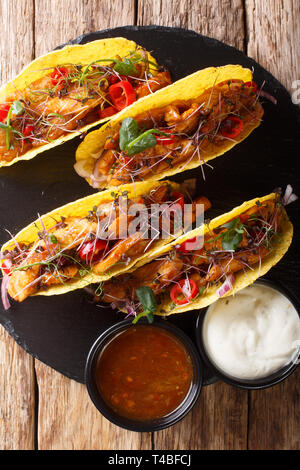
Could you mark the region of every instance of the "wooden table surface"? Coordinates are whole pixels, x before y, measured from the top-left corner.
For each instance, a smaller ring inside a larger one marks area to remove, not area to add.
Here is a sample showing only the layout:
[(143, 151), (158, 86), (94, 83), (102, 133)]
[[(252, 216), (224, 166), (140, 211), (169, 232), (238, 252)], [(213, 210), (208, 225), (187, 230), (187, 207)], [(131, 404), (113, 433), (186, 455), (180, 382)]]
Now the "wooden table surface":
[[(104, 449), (111, 450), (233, 449), (300, 449), (300, 369), (283, 383), (263, 391), (244, 391), (219, 383), (204, 388), (198, 401), (193, 410), (183, 421), (168, 429), (155, 433), (136, 433), (116, 427), (99, 414), (91, 402), (83, 385), (67, 378), (32, 357), (17, 345), (4, 329), (0, 326), (0, 450)], [(223, 41), (244, 51), (274, 75), (292, 92), (294, 80), (300, 80), (300, 0), (17, 0), (0, 0), (1, 33), (0, 55), (1, 65), (1, 85), (19, 72), (23, 66), (36, 57), (84, 33), (124, 25), (146, 25), (155, 24), (188, 28)]]

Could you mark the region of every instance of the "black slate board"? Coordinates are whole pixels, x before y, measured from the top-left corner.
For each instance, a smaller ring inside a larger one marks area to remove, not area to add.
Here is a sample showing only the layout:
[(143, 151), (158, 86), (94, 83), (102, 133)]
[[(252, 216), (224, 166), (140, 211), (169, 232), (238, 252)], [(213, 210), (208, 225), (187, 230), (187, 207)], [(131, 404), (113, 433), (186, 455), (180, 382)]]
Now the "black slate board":
[[(300, 110), (292, 102), (289, 94), (278, 81), (257, 63), (234, 48), (217, 41), (183, 29), (153, 26), (145, 27), (129, 26), (87, 34), (76, 39), (70, 43), (84, 43), (101, 38), (122, 36), (135, 41), (153, 53), (159, 63), (165, 65), (172, 73), (173, 82), (204, 67), (238, 63), (254, 70), (254, 79), (259, 85), (265, 82), (264, 88), (279, 100), (277, 106), (266, 101), (264, 121), (246, 140), (222, 157), (212, 161), (213, 169), (205, 166), (205, 182), (199, 169), (184, 173), (173, 179), (179, 181), (193, 177), (198, 178), (198, 191), (211, 199), (214, 207), (209, 216), (214, 216), (230, 209), (248, 199), (266, 194), (278, 187), (285, 188), (289, 182), (296, 192), (300, 193), (299, 171), (300, 125)], [(23, 304), (13, 303), (11, 309), (5, 312), (0, 306), (0, 322), (14, 339), (28, 352), (46, 364), (76, 381), (83, 382), (85, 360), (90, 347), (101, 331), (116, 322), (124, 318), (123, 314), (91, 304), (85, 291), (75, 291), (65, 295), (49, 297), (40, 296), (27, 299)], [(80, 137), (38, 156), (29, 162), (22, 162), (0, 170), (1, 198), (0, 203), (0, 244), (10, 239), (5, 229), (15, 233), (42, 214), (73, 200), (95, 192), (73, 169), (75, 151), (80, 142)], [(278, 265), (268, 274), (268, 278), (281, 281), (296, 297), (300, 286), (300, 270), (299, 249), (300, 235), (299, 202), (288, 207), (288, 212), (294, 224), (295, 232), (293, 243), (288, 253)], [(197, 311), (172, 316), (167, 320), (176, 324), (194, 338), (194, 328)], [(206, 385), (213, 380), (207, 370)]]

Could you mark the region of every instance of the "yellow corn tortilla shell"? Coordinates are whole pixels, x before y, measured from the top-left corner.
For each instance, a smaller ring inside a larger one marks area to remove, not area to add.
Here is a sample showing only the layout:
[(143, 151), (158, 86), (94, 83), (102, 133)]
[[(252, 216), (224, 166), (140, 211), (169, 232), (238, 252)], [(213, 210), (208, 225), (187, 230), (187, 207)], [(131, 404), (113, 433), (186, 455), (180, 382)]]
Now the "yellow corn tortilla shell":
[[(13, 80), (3, 85), (0, 89), (0, 102), (4, 102), (9, 95), (16, 93), (16, 90), (20, 91), (20, 98), (22, 98), (22, 91), (33, 82), (41, 78), (49, 73), (49, 68), (70, 64), (79, 64), (86, 65), (98, 59), (107, 59), (114, 58), (118, 55), (124, 57), (132, 51), (139, 47), (135, 42), (121, 37), (96, 40), (83, 45), (68, 45), (61, 49), (53, 51), (37, 58), (23, 69)], [(21, 160), (30, 160), (38, 154), (66, 142), (96, 126), (110, 119), (111, 118), (105, 118), (85, 126), (79, 130), (69, 133), (50, 143), (31, 149), (23, 155), (19, 156), (8, 162), (0, 161), (0, 167), (9, 166)], [(154, 66), (149, 65), (153, 76), (157, 71)], [(148, 57), (150, 61), (156, 64), (155, 60), (148, 52)]]
[[(261, 260), (261, 262), (251, 266), (251, 269), (247, 268), (243, 271), (235, 273), (235, 281), (232, 290), (226, 293), (222, 298), (232, 295), (255, 282), (260, 277), (264, 275), (276, 264), (277, 264), (287, 251), (292, 241), (293, 235), (293, 227), (284, 208), (282, 208), (283, 214), (281, 225), (281, 232), (280, 237), (270, 254)], [(262, 203), (276, 199), (279, 195), (272, 193), (266, 196), (250, 200), (235, 208), (229, 212), (213, 219), (208, 225), (204, 225), (181, 236), (176, 240), (156, 251), (151, 253), (147, 261), (148, 262), (169, 252), (176, 246), (196, 236), (201, 237), (210, 231), (226, 223), (235, 218), (252, 207), (258, 202)], [(183, 312), (196, 309), (201, 309), (210, 305), (220, 298), (217, 293), (217, 291), (221, 284), (209, 287), (200, 297), (188, 304), (179, 306), (172, 308), (172, 302), (168, 294), (163, 298), (155, 314), (164, 316)], [(136, 268), (145, 264), (145, 260), (140, 260), (130, 272), (134, 271)]]
[[(76, 154), (76, 162), (86, 161), (83, 165), (84, 171), (92, 175), (94, 167), (95, 161), (101, 155), (107, 137), (119, 130), (123, 119), (127, 117), (134, 118), (148, 110), (164, 107), (175, 101), (196, 99), (209, 89), (221, 82), (232, 79), (239, 79), (245, 82), (252, 81), (252, 71), (239, 65), (228, 65), (220, 67), (210, 67), (196, 72), (156, 92), (141, 99), (137, 102), (122, 111), (99, 129), (89, 133), (77, 149)], [(225, 153), (247, 137), (260, 123), (257, 121), (246, 126), (235, 140), (224, 140), (223, 144), (217, 147), (212, 144), (208, 145), (201, 156), (201, 163), (197, 154), (189, 163), (183, 162), (159, 174), (152, 175), (147, 177), (147, 181), (155, 181), (196, 167)], [(115, 187), (104, 182), (96, 186), (100, 188)], [(91, 178), (87, 178), (88, 183), (93, 186)]]
[[(56, 209), (42, 216), (23, 229), (14, 237), (17, 242), (28, 244), (34, 242), (38, 237), (37, 233), (44, 229), (46, 230), (55, 225), (55, 221), (60, 222), (62, 216), (66, 218), (71, 216), (80, 217), (85, 217), (93, 207), (113, 201), (116, 195), (120, 195), (127, 190), (129, 199), (147, 194), (151, 190), (163, 184), (168, 184), (176, 191), (180, 190), (180, 185), (174, 182), (166, 181), (163, 182), (157, 182), (153, 184), (141, 182), (135, 184), (123, 185), (118, 192), (118, 189), (112, 194), (111, 190), (96, 193), (67, 204)], [(115, 264), (112, 268), (101, 275), (96, 275), (92, 273), (88, 273), (80, 279), (72, 280), (66, 282), (60, 285), (53, 286), (49, 289), (37, 292), (35, 295), (48, 295), (46, 296), (61, 294), (81, 288), (93, 283), (99, 283), (124, 272), (131, 268), (138, 261), (133, 259), (128, 265), (119, 263)], [(139, 259), (146, 260), (153, 250), (156, 251), (172, 240), (160, 238), (155, 245), (155, 249), (150, 247)], [(2, 246), (1, 252), (15, 248), (14, 240), (10, 240)]]

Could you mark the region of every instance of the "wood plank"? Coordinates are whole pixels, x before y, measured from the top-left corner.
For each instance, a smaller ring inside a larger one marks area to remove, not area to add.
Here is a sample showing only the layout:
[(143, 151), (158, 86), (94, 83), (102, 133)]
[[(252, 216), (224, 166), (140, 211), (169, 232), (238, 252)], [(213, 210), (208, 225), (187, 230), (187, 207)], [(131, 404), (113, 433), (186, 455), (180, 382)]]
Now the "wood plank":
[(293, 81), (299, 80), (300, 60), (299, 48), (300, 40), (300, 2), (297, 0), (266, 0), (262, 2), (254, 0), (246, 0), (247, 48), (248, 55), (253, 58), (274, 75), (291, 93)]
[(2, 27), (1, 34), (0, 50), (1, 54), (0, 83), (2, 84), (14, 77), (29, 62), (33, 59), (33, 8), (34, 0), (4, 0), (0, 2), (0, 15)]
[[(63, 0), (36, 0), (35, 13), (35, 33), (36, 41), (35, 48), (36, 57), (49, 51), (57, 46), (88, 32), (130, 24), (134, 24), (135, 14), (135, 4), (134, 0), (115, 0), (112, 2), (109, 0)], [(46, 30), (46, 34), (40, 33)]]
[(33, 359), (20, 347), (15, 342), (8, 334), (2, 326), (0, 328), (0, 372), (1, 382), (0, 405), (0, 450), (33, 450), (35, 443), (35, 389)]
[(138, 2), (137, 21), (138, 25), (154, 24), (168, 26), (181, 27), (193, 30), (206, 36), (213, 37), (243, 50), (245, 38), (244, 31), (244, 12), (242, 0), (223, 0), (205, 1), (183, 0), (179, 2), (176, 0), (141, 0)]
[[(1, 382), (0, 405), (0, 450), (34, 450), (35, 432), (34, 400), (35, 390), (33, 360), (24, 350), (19, 347), (1, 325), (0, 330), (0, 374)], [(23, 67), (28, 62), (33, 59), (33, 0), (2, 0), (0, 4), (0, 15), (2, 22), (0, 49), (1, 64), (0, 71), (0, 80), (2, 84), (14, 77)]]
[(151, 449), (151, 433), (136, 433), (119, 428), (108, 421), (100, 414), (91, 401), (86, 390), (85, 386), (67, 378), (36, 360), (36, 369), (39, 390), (38, 441), (39, 450), (112, 450)]
[(299, 450), (300, 446), (300, 371), (299, 367), (294, 374), (280, 384), (265, 390), (251, 392), (250, 397), (249, 430), (249, 449), (254, 450)]
[(164, 450), (172, 449), (179, 450), (227, 450), (231, 449), (238, 450), (243, 450), (247, 448), (247, 441), (248, 395), (247, 391), (242, 391), (220, 382), (201, 389), (201, 394), (195, 406), (192, 410), (182, 421), (171, 427), (154, 434), (154, 448)]
[[(90, 400), (84, 386), (63, 376), (36, 360), (36, 369), (39, 391), (38, 438), (39, 449), (47, 450), (54, 449), (75, 449), (79, 450), (90, 449), (151, 449), (151, 433), (140, 434), (127, 431), (113, 425), (100, 415)], [(42, 54), (61, 44), (86, 32), (134, 23), (134, 0), (116, 0), (112, 3), (108, 0), (91, 0), (87, 1), (77, 0), (36, 0), (35, 18), (36, 56)], [(40, 34), (46, 28), (47, 34)]]

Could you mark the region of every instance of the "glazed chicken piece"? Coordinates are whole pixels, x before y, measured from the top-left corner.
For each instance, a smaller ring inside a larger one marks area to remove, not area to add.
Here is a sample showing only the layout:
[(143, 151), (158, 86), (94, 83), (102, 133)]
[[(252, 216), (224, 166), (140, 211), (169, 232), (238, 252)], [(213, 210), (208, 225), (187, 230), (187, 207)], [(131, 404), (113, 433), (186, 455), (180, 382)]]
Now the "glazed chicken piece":
[(198, 124), (201, 105), (200, 107), (198, 103), (192, 103), (188, 109), (180, 113), (178, 106), (172, 105), (168, 106), (166, 111), (164, 115), (164, 119), (167, 124), (171, 129), (172, 132), (177, 133), (189, 133), (195, 130)]
[(180, 275), (183, 263), (179, 257), (176, 257), (172, 260), (167, 259), (153, 261), (139, 268), (130, 275), (122, 275), (112, 280), (108, 281), (103, 284), (103, 289), (104, 293), (103, 297), (103, 301), (109, 303), (116, 301), (136, 300), (136, 296), (135, 292), (138, 287), (143, 286), (147, 286), (153, 289), (156, 294), (160, 292)]
[[(60, 248), (66, 248), (71, 249), (81, 244), (84, 239), (90, 234), (96, 234), (97, 230), (97, 224), (94, 220), (90, 220), (87, 218), (74, 217), (70, 216), (64, 220), (62, 227), (51, 229), (48, 231), (50, 236), (50, 234), (54, 235)], [(44, 249), (48, 244), (43, 240), (41, 240), (40, 244)]]
[(229, 256), (221, 260), (215, 262), (206, 275), (202, 276), (198, 272), (191, 275), (190, 278), (196, 282), (198, 286), (204, 286), (210, 283), (220, 280), (223, 276), (231, 274), (242, 270), (252, 265), (257, 263), (270, 253), (263, 245), (256, 250), (257, 252), (255, 253), (251, 251), (247, 252), (242, 252), (241, 254), (237, 254), (234, 258)]
[(154, 77), (149, 79), (144, 82), (143, 82), (136, 88), (136, 92), (137, 98), (138, 99), (144, 96), (149, 95), (149, 91), (152, 93), (172, 83), (171, 80), (170, 74), (167, 70), (162, 72), (158, 72)]
[[(46, 250), (41, 253), (32, 252), (18, 267), (19, 268), (24, 267), (24, 270), (19, 270), (13, 271), (9, 279), (8, 290), (9, 295), (14, 299), (20, 302), (24, 300), (29, 296), (35, 293), (38, 288), (38, 284), (41, 279), (41, 263), (46, 260), (49, 255)], [(28, 267), (25, 270), (25, 266), (30, 266)]]
[(70, 265), (70, 266), (61, 267), (60, 269), (55, 271), (51, 273), (45, 273), (45, 274), (41, 280), (41, 286), (49, 287), (60, 284), (64, 284), (67, 281), (73, 278), (77, 275), (78, 271), (78, 267), (74, 265)]

